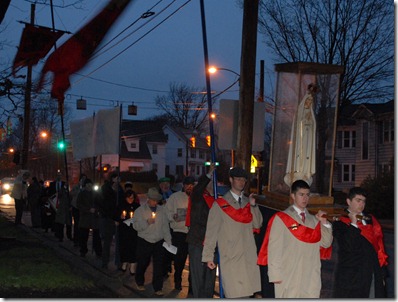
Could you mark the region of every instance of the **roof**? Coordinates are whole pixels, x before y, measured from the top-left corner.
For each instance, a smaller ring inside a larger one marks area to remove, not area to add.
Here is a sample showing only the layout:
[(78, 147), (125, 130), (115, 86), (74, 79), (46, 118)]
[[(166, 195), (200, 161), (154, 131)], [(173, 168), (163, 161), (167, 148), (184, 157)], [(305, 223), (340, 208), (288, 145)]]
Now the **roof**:
[(157, 121), (123, 120), (121, 128), (121, 136), (127, 138), (135, 138), (139, 140), (139, 152), (129, 152), (125, 143), (122, 143), (121, 146), (120, 154), (122, 158), (141, 159), (152, 159), (147, 143), (150, 142), (167, 143), (167, 137), (163, 131), (163, 124)]
[(150, 142), (154, 142), (167, 143), (167, 137), (163, 131), (163, 123), (157, 121), (139, 120), (123, 120), (121, 128), (121, 136), (136, 137), (144, 140)]
[(340, 110), (339, 115), (339, 126), (343, 126), (354, 125), (356, 119), (363, 119), (376, 118), (378, 115), (388, 113), (394, 113), (394, 99), (384, 103), (372, 103), (352, 104), (345, 106)]

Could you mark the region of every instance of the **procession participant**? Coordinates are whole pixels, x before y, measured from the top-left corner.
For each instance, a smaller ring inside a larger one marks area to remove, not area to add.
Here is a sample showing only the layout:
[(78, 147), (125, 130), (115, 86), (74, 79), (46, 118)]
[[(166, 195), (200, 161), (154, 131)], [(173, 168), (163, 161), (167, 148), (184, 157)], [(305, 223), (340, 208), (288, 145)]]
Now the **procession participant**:
[[(192, 293), (194, 298), (213, 298), (216, 276), (216, 270), (208, 268), (206, 263), (202, 263), (202, 255), (207, 223), (210, 209), (214, 202), (213, 183), (212, 178), (215, 165), (211, 164), (210, 168), (208, 173), (201, 176), (192, 191), (189, 202), (186, 220), (186, 224), (189, 228), (187, 235), (188, 250), (189, 256), (189, 266), (191, 279), (190, 284), (192, 288)], [(214, 253), (213, 254), (213, 261), (216, 261)]]
[(133, 220), (133, 227), (138, 233), (136, 254), (137, 256), (137, 263), (135, 279), (137, 286), (137, 290), (144, 291), (145, 276), (145, 272), (152, 258), (153, 269), (152, 278), (152, 285), (156, 296), (163, 296), (164, 294), (162, 290), (163, 286), (163, 276), (162, 267), (164, 250), (163, 243), (165, 242), (169, 245), (171, 245), (171, 235), (169, 229), (169, 225), (166, 210), (163, 205), (159, 205), (158, 203), (162, 198), (162, 196), (154, 186), (148, 190), (147, 197), (147, 202), (138, 208), (135, 213)]
[(220, 266), (222, 285), (226, 298), (235, 298), (250, 297), (255, 293), (261, 291), (260, 271), (256, 262), (257, 256), (257, 251), (252, 229), (259, 229), (262, 224), (262, 215), (258, 207), (252, 193), (248, 198), (242, 193), (248, 178), (247, 172), (243, 168), (235, 167), (229, 171), (229, 180), (231, 184), (231, 189), (221, 198), (217, 198), (209, 213), (202, 257), (202, 261), (207, 263), (207, 266), (211, 269), (215, 269), (214, 254), (216, 246), (218, 246), (220, 261)]
[(177, 247), (177, 253), (174, 257), (174, 284), (176, 290), (182, 290), (182, 274), (188, 254), (188, 244), (186, 240), (188, 229), (185, 223), (188, 205), (188, 200), (193, 188), (195, 181), (194, 177), (184, 177), (183, 184), (183, 190), (172, 194), (169, 198), (165, 206), (167, 210), (169, 220), (172, 231), (172, 244)]
[(383, 237), (383, 233), (380, 224), (374, 216), (368, 213), (364, 212), (367, 194), (365, 190), (359, 187), (350, 188), (346, 201), (348, 205), (348, 217), (340, 217), (338, 221), (333, 222), (333, 232), (338, 244), (338, 259), (335, 277), (333, 295), (334, 298), (382, 298), (386, 297), (384, 279), (386, 273), (387, 259), (387, 255), (384, 248)]
[(307, 182), (302, 180), (298, 180), (292, 183), (290, 196), (293, 201), (293, 205), (289, 206), (285, 211), (275, 213), (268, 223), (266, 234), (258, 256), (258, 265), (268, 265), (268, 271), (269, 281), (275, 285), (275, 298), (319, 298), (321, 287), (321, 258), (328, 258), (331, 251), (323, 248), (330, 248), (333, 239), (332, 234), (332, 226), (323, 215), (327, 213), (320, 210), (315, 216), (309, 213), (306, 208), (308, 204), (310, 195), (310, 188)]
[(23, 224), (22, 223), (22, 218), (24, 207), (26, 203), (27, 197), (27, 192), (28, 184), (27, 182), (30, 177), (30, 172), (27, 170), (20, 170), (19, 173), (14, 182), (14, 185), (10, 195), (14, 200), (16, 213), (15, 218), (15, 225)]

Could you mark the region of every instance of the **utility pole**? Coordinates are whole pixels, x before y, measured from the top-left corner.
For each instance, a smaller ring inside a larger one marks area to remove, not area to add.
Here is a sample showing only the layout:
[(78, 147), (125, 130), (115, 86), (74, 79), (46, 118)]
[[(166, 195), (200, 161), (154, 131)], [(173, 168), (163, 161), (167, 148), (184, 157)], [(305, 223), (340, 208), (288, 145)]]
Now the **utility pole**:
[(252, 145), (254, 108), (255, 88), (256, 46), (257, 48), (257, 30), (258, 16), (259, 0), (244, 0), (242, 35), (242, 49), (241, 53), (240, 78), (239, 105), (237, 144), (236, 161), (237, 165), (247, 170), (250, 170)]
[[(25, 93), (24, 108), (24, 121), (23, 119), (24, 124), (23, 131), (23, 141), (21, 161), (21, 169), (27, 169), (28, 158), (29, 150), (29, 132), (30, 122), (31, 100), (32, 78), (32, 67), (30, 63), (27, 68), (27, 73)], [(34, 25), (35, 13), (35, 5), (33, 2), (31, 5), (31, 24)]]

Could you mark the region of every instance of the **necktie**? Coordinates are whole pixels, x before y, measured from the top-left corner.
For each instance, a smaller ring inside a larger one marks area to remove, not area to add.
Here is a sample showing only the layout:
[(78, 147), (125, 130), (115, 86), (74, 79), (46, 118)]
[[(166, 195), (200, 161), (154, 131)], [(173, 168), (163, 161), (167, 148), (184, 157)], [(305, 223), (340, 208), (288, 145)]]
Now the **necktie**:
[(304, 224), (305, 222), (305, 212), (301, 212), (300, 215), (303, 222)]
[(241, 207), (241, 197), (238, 198), (239, 207)]

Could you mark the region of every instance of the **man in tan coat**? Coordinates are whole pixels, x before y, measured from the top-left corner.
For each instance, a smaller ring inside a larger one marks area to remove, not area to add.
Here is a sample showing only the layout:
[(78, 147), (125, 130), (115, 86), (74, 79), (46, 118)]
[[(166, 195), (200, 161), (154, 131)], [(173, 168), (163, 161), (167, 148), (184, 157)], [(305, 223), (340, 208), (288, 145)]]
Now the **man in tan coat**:
[(248, 297), (261, 290), (261, 283), (259, 266), (256, 263), (257, 255), (256, 250), (256, 246), (253, 232), (261, 227), (263, 219), (260, 211), (252, 195), (249, 198), (243, 195), (243, 190), (247, 181), (248, 176), (246, 171), (241, 168), (236, 167), (230, 170), (229, 178), (231, 185), (231, 190), (227, 192), (224, 196), (217, 199), (210, 210), (207, 225), (203, 251), (202, 256), (202, 262), (206, 262), (209, 269), (215, 269), (216, 265), (213, 261), (216, 245), (218, 246), (220, 262), (220, 271), (223, 291), (226, 298), (239, 298)]
[(326, 212), (319, 210), (315, 216), (310, 214), (306, 208), (308, 204), (310, 193), (310, 187), (304, 180), (296, 180), (291, 187), (291, 197), (294, 203), (284, 211), (276, 213), (270, 220), (267, 227), (267, 231), (258, 258), (258, 264), (263, 265), (268, 265), (268, 271), (269, 281), (275, 285), (275, 298), (319, 298), (321, 287), (321, 259), (328, 259), (331, 252), (330, 247), (333, 239), (332, 234), (332, 226), (323, 216)]

